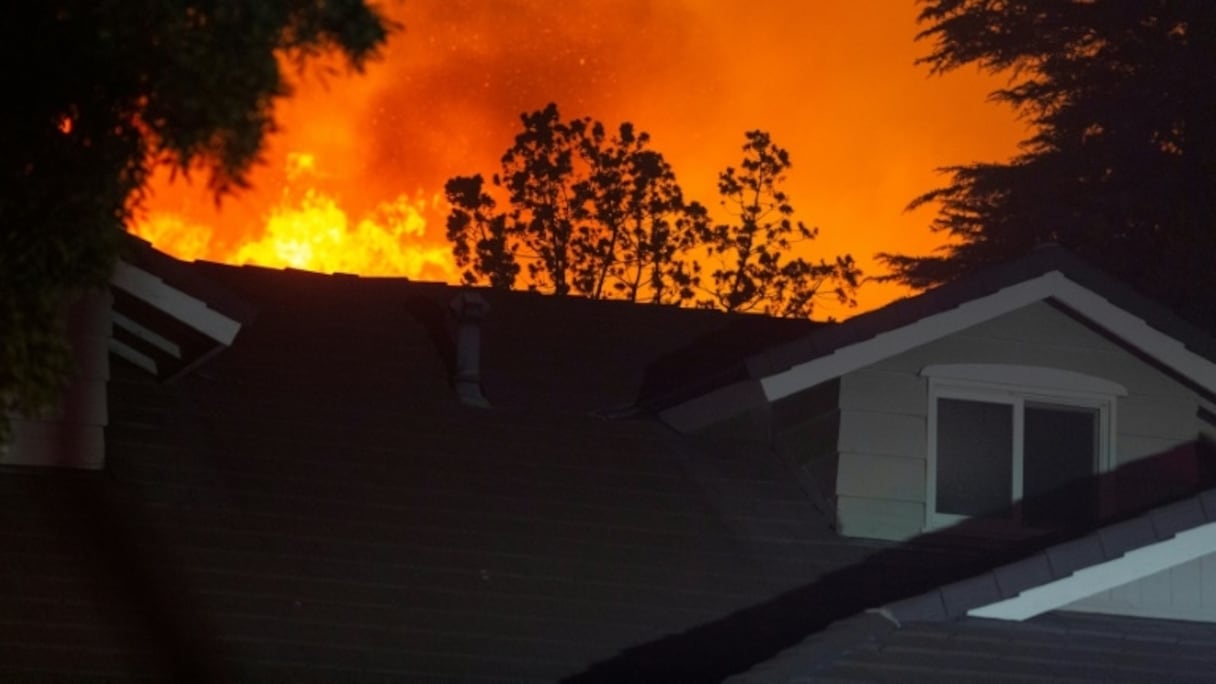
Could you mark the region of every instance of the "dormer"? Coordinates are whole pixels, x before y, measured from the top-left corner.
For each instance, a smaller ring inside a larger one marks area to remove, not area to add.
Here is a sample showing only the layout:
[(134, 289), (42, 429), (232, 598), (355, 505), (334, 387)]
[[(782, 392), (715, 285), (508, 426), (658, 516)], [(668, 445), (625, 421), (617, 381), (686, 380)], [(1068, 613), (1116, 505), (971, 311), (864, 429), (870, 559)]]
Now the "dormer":
[(745, 414), (767, 431), (768, 444), (795, 465), (841, 535), (900, 541), (945, 532), (1018, 538), (1096, 522), (1194, 491), (1210, 478), (1204, 446), (1216, 433), (1212, 418), (1216, 389), (1216, 345), (1209, 337), (1058, 248), (1048, 248), (1008, 264), (773, 347), (746, 360), (747, 376), (661, 410), (661, 415), (671, 426), (688, 433), (721, 431)]

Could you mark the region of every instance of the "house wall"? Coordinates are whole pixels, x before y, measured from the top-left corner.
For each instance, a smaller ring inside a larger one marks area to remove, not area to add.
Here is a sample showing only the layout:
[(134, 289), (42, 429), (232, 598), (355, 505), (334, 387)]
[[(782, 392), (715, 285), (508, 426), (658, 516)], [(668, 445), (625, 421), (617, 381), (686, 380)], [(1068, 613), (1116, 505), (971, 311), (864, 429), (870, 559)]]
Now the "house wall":
[(13, 434), (8, 444), (0, 446), (0, 464), (54, 466), (99, 469), (104, 465), (104, 428), (107, 423), (107, 395), (106, 384), (109, 378), (109, 351), (111, 296), (108, 292), (88, 293), (67, 311), (66, 320), (76, 366), (58, 406), (41, 417), (13, 417)]
[(1169, 569), (1163, 570), (1138, 580), (1072, 603), (1061, 609), (1067, 610), (1148, 617), (1216, 622), (1216, 554), (1210, 554)]
[(1201, 425), (1196, 415), (1198, 400), (1194, 392), (1050, 304), (1039, 302), (842, 376), (839, 386), (838, 468), (836, 486), (838, 529), (844, 535), (895, 540), (908, 539), (924, 531), (926, 501), (928, 380), (919, 374), (928, 364), (983, 363), (1030, 365), (1065, 369), (1111, 380), (1128, 388), (1128, 396), (1118, 398), (1115, 414), (1115, 464), (1122, 466), (1175, 448), (1197, 439)]

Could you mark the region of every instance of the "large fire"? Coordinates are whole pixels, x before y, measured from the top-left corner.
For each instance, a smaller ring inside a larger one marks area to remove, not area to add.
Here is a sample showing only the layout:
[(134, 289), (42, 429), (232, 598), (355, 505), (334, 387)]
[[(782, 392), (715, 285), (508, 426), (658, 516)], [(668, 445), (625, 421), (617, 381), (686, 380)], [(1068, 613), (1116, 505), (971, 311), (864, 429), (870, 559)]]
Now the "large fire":
[(458, 276), (449, 248), (433, 241), (426, 243), (427, 214), (446, 211), (442, 198), (402, 195), (381, 202), (354, 222), (333, 196), (317, 188), (318, 170), (315, 155), (295, 151), (287, 155), (284, 166), (285, 183), (279, 201), (269, 208), (260, 237), (223, 245), (212, 242), (216, 231), (210, 226), (191, 222), (189, 218), (164, 210), (153, 211), (131, 224), (130, 231), (182, 259), (208, 259), (227, 263), (285, 267), (316, 271), (399, 276), (427, 280), (454, 281)]
[[(869, 275), (881, 271), (872, 258), (877, 251), (928, 253), (940, 240), (927, 229), (932, 210), (904, 213), (910, 199), (941, 184), (937, 166), (1009, 158), (1025, 131), (1010, 113), (985, 101), (985, 94), (1002, 82), (971, 72), (932, 79), (912, 62), (928, 48), (914, 43), (916, 5), (911, 1), (884, 4), (878, 14), (871, 3), (785, 3), (606, 0), (479, 2), (411, 0), (384, 8), (405, 30), (392, 35), (383, 58), (361, 74), (326, 75), (320, 68), (297, 73), (294, 94), (276, 109), (281, 131), (270, 138), (249, 189), (227, 198), (218, 207), (201, 183), (163, 170), (154, 175), (146, 210), (130, 229), (180, 258), (453, 281), (458, 278), (444, 234), (443, 183), (452, 176), (494, 172), (519, 125), (519, 114), (555, 101), (566, 118), (590, 116), (612, 127), (625, 120), (652, 134), (653, 146), (672, 162), (686, 195), (715, 209), (717, 171), (739, 160), (744, 131), (762, 128), (791, 153), (794, 165), (786, 188), (801, 219), (822, 230), (805, 255), (814, 258), (850, 252)], [(858, 291), (861, 311), (906, 293), (898, 286), (868, 283)], [(825, 305), (820, 314), (846, 317), (855, 312)]]
[(309, 189), (297, 205), (274, 208), (267, 221), (265, 237), (241, 246), (231, 260), (240, 263), (279, 265), (324, 272), (343, 272), (373, 275), (404, 275), (414, 279), (451, 280), (457, 275), (449, 250), (444, 247), (418, 244), (425, 234), (427, 221), (422, 215), (429, 205), (425, 197), (412, 201), (406, 194), (378, 205), (373, 215), (362, 218), (352, 226), (333, 198)]

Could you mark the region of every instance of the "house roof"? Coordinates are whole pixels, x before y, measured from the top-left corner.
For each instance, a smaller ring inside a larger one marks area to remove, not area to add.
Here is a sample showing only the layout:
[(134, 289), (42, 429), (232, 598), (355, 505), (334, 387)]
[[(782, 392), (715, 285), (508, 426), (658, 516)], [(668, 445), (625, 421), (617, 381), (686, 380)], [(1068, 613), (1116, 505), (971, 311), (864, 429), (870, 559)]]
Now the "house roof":
[(745, 359), (746, 377), (733, 377), (690, 398), (661, 407), (662, 418), (679, 429), (695, 430), (754, 406), (772, 401), (1038, 301), (1048, 301), (1210, 398), (1216, 398), (1216, 339), (1057, 246), (1044, 246), (1022, 257), (834, 325), (825, 325), (791, 341), (774, 345)]
[(969, 617), (947, 622), (923, 622), (897, 628), (878, 615), (868, 614), (843, 623), (819, 636), (820, 660), (815, 660), (808, 643), (806, 653), (790, 653), (746, 674), (726, 680), (732, 683), (879, 684), (969, 684), (980, 681), (994, 684), (1044, 682), (1060, 684), (1162, 682), (1199, 684), (1211, 681), (1216, 662), (1216, 624), (1079, 613), (1053, 612), (1025, 622), (1009, 623), (1004, 621)]
[[(0, 504), (9, 523), (0, 530), (0, 676), (131, 676), (309, 681), (341, 679), (548, 680), (661, 667), (676, 677), (720, 677), (769, 656), (823, 622), (907, 591), (877, 581), (842, 591), (840, 569), (860, 565), (893, 545), (838, 538), (780, 458), (762, 451), (744, 459), (702, 448), (645, 414), (616, 411), (636, 399), (646, 363), (738, 319), (717, 313), (492, 291), (483, 330), (482, 385), (492, 409), (467, 407), (452, 388), (452, 331), (446, 305), (460, 290), (437, 284), (196, 263), (173, 266), (258, 310), (223, 353), (168, 383), (129, 363), (112, 364), (106, 471), (8, 470), (0, 478)], [(967, 550), (927, 548), (882, 557), (930, 587), (928, 576), (977, 555)], [(837, 578), (833, 609), (807, 613), (804, 602), (826, 606), (824, 591), (802, 589), (829, 575)], [(706, 655), (703, 638), (726, 629), (731, 642)], [(750, 630), (746, 615), (762, 615), (767, 631)], [(667, 658), (696, 642), (695, 657)], [(172, 286), (211, 301), (181, 280)]]
[(199, 277), (188, 265), (158, 251), (145, 241), (124, 233), (124, 259), (116, 263), (109, 286), (114, 299), (111, 313), (112, 331), (109, 347), (114, 353), (160, 378), (171, 379), (188, 371), (232, 343), (242, 326), (254, 318), (256, 311), (238, 297), (207, 279)]
[(1027, 541), (929, 538), (906, 544), (844, 539), (835, 534), (786, 462), (764, 447), (740, 454), (674, 431), (647, 410), (680, 402), (702, 367), (729, 367), (732, 354), (751, 354), (742, 367), (754, 378), (761, 347), (806, 334), (808, 326), (709, 312), (482, 290), (491, 308), (482, 325), (482, 388), (490, 409), (465, 405), (451, 385), (456, 362), (448, 304), (461, 290), (439, 284), (170, 261), (156, 277), (243, 325), (228, 348), (170, 383), (122, 361), (112, 367), (106, 470), (99, 473), (9, 469), (0, 476), (0, 536), (0, 678), (145, 676), (160, 679), (523, 681), (715, 681), (763, 662), (840, 619), (981, 574), (1033, 551)]
[(738, 682), (865, 681), (966, 681), (981, 674), (995, 681), (1027, 681), (1044, 675), (1060, 681), (1207, 681), (1216, 660), (1209, 646), (1216, 641), (1216, 625), (1122, 617), (1061, 613), (1070, 603), (1216, 552), (1216, 489), (1211, 489), (1038, 551), (1018, 560), (842, 620), (731, 681)]

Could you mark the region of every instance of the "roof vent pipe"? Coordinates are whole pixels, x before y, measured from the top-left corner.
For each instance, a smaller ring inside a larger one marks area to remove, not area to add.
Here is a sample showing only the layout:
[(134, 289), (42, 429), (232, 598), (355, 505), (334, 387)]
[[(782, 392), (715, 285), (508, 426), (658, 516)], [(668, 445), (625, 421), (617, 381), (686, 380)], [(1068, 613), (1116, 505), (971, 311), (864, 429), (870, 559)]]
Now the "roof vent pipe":
[(452, 299), (450, 306), (456, 321), (456, 365), (454, 381), (455, 390), (461, 401), (467, 405), (484, 408), (491, 406), (482, 393), (480, 375), (480, 357), (481, 323), (490, 307), (484, 298), (476, 292), (465, 292)]

